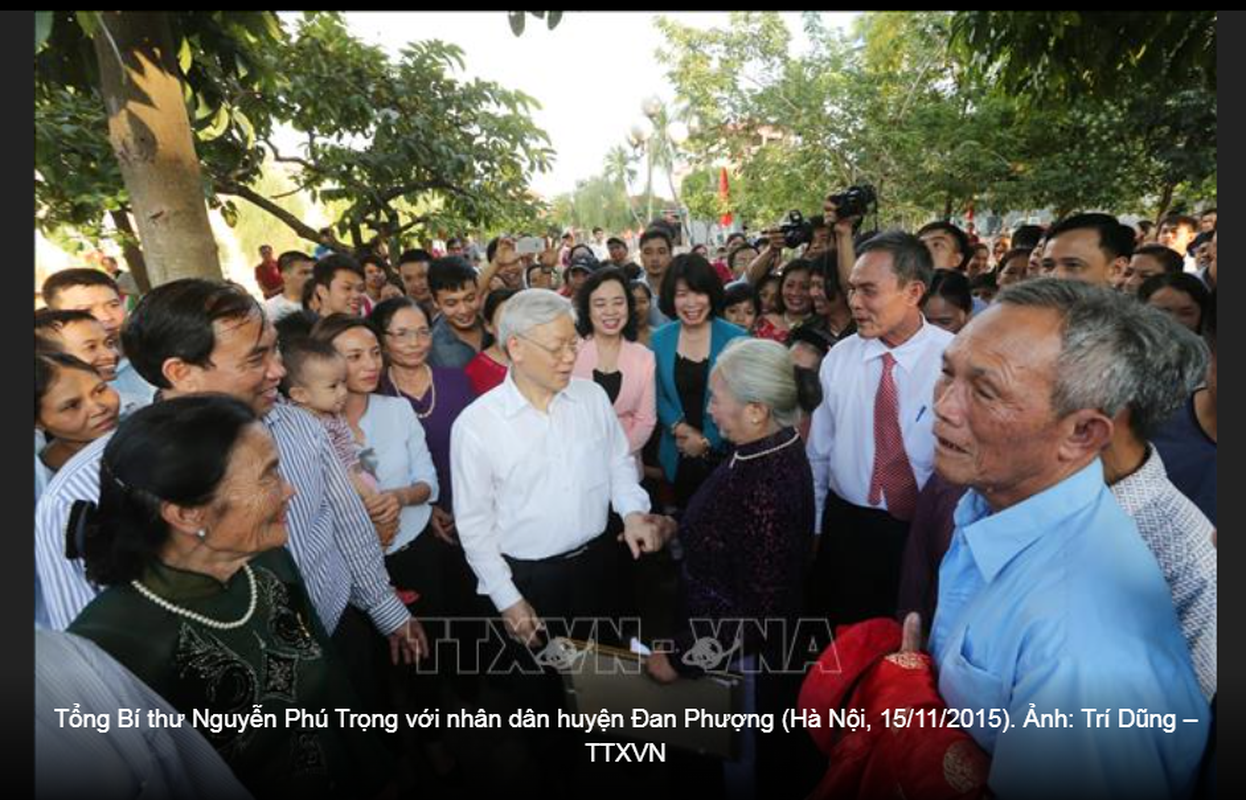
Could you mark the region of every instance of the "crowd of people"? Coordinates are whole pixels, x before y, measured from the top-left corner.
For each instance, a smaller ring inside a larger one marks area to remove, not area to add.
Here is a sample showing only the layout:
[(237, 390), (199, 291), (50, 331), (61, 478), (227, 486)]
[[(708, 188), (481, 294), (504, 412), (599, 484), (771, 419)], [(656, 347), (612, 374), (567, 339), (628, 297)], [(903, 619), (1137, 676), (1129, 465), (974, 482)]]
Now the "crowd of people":
[[(259, 300), (230, 282), (183, 278), (151, 289), (130, 311), (113, 277), (96, 269), (65, 269), (46, 280), (35, 322), (35, 573), (41, 692), (66, 691), (52, 658), (91, 660), (113, 697), (142, 694), (148, 707), (244, 714), (327, 708), (407, 712), (492, 701), (547, 711), (565, 705), (561, 681), (537, 656), (558, 635), (624, 646), (644, 629), (603, 622), (656, 617), (670, 644), (645, 659), (645, 674), (662, 685), (698, 679), (706, 670), (690, 653), (709, 619), (725, 668), (745, 672), (748, 708), (783, 712), (817, 676), (758, 672), (777, 645), (737, 621), (820, 619), (828, 632), (882, 618), (906, 622), (906, 643), (945, 706), (978, 714), (966, 731), (981, 768), (947, 772), (953, 787), (1010, 796), (1182, 797), (1210, 789), (1216, 686), (1216, 212), (1135, 229), (1104, 213), (1081, 213), (979, 242), (950, 221), (867, 234), (829, 198), (796, 249), (777, 231), (688, 248), (659, 220), (630, 244), (599, 229), (583, 244), (570, 233), (532, 253), (518, 236), (489, 241), (481, 261), (414, 248), (398, 255), (261, 251)], [(453, 781), (461, 766), (436, 729), (386, 737), (334, 723), (267, 730), (186, 732), (185, 771), (211, 772), (195, 789), (206, 795), (394, 797), (414, 757), (434, 780)], [(752, 737), (718, 779), (739, 796), (808, 796), (827, 766), (805, 736), (779, 747)], [(1151, 709), (1186, 720), (1174, 736), (1157, 727), (1082, 726), (1082, 709)], [(437, 657), (441, 643), (484, 640), (481, 619), (505, 632), (479, 664)], [(553, 770), (568, 757), (565, 735), (534, 735), (532, 761)], [(1078, 714), (1075, 730), (1020, 728), (1030, 708)], [(651, 581), (657, 562), (678, 576), (671, 592)], [(1018, 729), (1002, 732), (984, 717), (1005, 708)], [(90, 767), (56, 784), (90, 786)]]

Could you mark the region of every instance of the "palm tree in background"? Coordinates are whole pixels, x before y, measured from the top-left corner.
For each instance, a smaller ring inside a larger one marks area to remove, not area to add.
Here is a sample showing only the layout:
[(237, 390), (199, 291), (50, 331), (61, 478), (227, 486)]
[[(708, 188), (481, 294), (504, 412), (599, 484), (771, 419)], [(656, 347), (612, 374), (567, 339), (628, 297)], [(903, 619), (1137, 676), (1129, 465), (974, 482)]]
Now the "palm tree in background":
[(616, 145), (607, 152), (603, 166), (605, 175), (607, 179), (621, 188), (629, 211), (637, 226), (644, 226), (633, 205), (629, 187), (631, 182), (636, 178), (636, 170), (634, 166), (634, 158), (622, 145)]

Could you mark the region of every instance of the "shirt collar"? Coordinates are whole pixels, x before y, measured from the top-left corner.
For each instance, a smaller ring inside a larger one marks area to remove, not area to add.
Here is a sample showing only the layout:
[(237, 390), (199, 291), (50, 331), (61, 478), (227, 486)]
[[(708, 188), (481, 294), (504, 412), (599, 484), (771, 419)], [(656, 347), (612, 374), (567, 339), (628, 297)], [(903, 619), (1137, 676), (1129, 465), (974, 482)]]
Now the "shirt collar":
[(906, 371), (910, 371), (915, 368), (923, 356), (923, 348), (933, 326), (926, 322), (923, 317), (920, 328), (906, 341), (895, 348), (890, 348), (882, 342), (881, 338), (876, 338), (863, 340), (862, 357), (862, 363), (878, 358), (882, 358), (885, 354), (890, 353), (899, 365)]
[[(513, 418), (526, 409), (536, 410), (531, 403), (519, 390), (514, 381), (514, 374), (512, 369), (508, 369), (506, 376), (500, 387), (501, 395), (501, 409), (504, 416), (508, 418)], [(567, 402), (575, 402), (576, 398), (568, 391), (570, 383), (567, 388), (557, 393), (551, 400), (549, 410), (552, 411), (556, 403)]]
[(195, 599), (210, 597), (237, 586), (240, 580), (245, 586), (247, 582), (244, 570), (240, 569), (225, 582), (204, 573), (193, 572), (173, 567), (157, 560), (153, 560), (144, 569), (141, 581), (149, 589), (165, 599), (171, 601)]
[(1102, 462), (1097, 458), (1084, 468), (1055, 485), (1003, 511), (993, 513), (983, 497), (975, 490), (969, 491), (959, 502), (954, 513), (955, 528), (962, 531), (966, 542), (985, 581), (990, 582), (1006, 565), (1043, 535), (1064, 530), (1062, 523), (1094, 501), (1105, 489)]

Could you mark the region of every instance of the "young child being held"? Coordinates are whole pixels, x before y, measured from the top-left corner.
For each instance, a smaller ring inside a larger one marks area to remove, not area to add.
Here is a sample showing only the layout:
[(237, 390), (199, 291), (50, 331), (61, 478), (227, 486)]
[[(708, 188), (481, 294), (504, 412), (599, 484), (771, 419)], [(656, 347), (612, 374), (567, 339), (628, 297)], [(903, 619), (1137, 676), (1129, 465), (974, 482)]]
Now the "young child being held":
[[(365, 500), (379, 494), (379, 486), (375, 476), (361, 460), (361, 449), (343, 413), (348, 394), (346, 383), (347, 367), (345, 359), (328, 343), (299, 338), (284, 344), (282, 353), (286, 374), (282, 388), (288, 399), (316, 417), (326, 429), (335, 452), (357, 493)], [(376, 528), (384, 548), (396, 535), (398, 522)]]

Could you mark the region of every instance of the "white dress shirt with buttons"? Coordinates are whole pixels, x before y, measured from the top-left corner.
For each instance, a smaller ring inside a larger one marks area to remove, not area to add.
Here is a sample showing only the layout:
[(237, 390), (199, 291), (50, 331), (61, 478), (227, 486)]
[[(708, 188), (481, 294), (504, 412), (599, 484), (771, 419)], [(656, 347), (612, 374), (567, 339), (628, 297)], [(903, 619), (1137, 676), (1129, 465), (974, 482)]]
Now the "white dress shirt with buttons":
[(885, 496), (877, 506), (868, 500), (874, 459), (874, 401), (882, 375), (882, 356), (889, 351), (897, 362), (892, 374), (897, 390), (899, 420), (904, 447), (920, 491), (933, 471), (933, 392), (942, 369), (942, 354), (954, 335), (924, 321), (918, 332), (898, 347), (890, 349), (879, 339), (864, 339), (855, 334), (838, 343), (826, 356), (819, 372), (824, 401), (813, 413), (807, 449), (814, 476), (817, 526), (819, 530), (828, 489), (847, 502), (861, 507), (887, 509)]
[(466, 558), (479, 580), (478, 592), (489, 596), (499, 612), (522, 599), (503, 555), (528, 561), (569, 553), (604, 532), (610, 504), (620, 516), (651, 510), (648, 496), (639, 484), (626, 436), (604, 389), (591, 381), (573, 378), (567, 387), (551, 400), (547, 414), (537, 410), (522, 396), (509, 373), (505, 381), (466, 408), (454, 423), (451, 435), (451, 465), (455, 522)]

